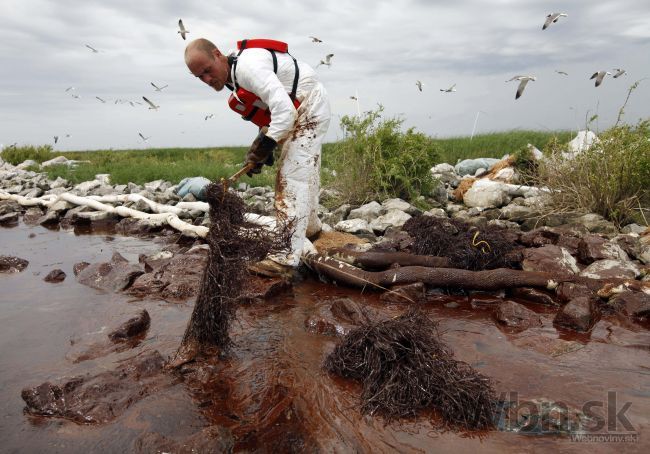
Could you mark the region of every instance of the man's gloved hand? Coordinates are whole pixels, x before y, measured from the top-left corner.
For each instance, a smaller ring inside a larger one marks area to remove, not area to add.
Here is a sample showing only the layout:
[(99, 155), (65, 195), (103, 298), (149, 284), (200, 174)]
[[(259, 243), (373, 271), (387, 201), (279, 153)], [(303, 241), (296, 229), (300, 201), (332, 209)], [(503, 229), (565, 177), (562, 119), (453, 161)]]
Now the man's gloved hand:
[(262, 167), (265, 165), (272, 166), (274, 162), (273, 152), (277, 145), (276, 141), (265, 134), (266, 130), (262, 129), (247, 152), (245, 165), (254, 164), (254, 166), (247, 174), (250, 178), (253, 174), (257, 174), (261, 173)]

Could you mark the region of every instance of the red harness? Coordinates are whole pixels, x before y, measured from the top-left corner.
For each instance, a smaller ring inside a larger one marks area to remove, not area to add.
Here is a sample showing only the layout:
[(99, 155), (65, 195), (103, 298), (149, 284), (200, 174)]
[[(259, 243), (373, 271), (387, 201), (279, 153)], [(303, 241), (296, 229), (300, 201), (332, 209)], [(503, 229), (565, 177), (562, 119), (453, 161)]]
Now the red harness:
[[(255, 94), (242, 88), (237, 84), (236, 77), (236, 73), (237, 57), (247, 48), (262, 48), (268, 50), (272, 54), (274, 68), (274, 72), (277, 73), (277, 59), (276, 52), (284, 53), (288, 53), (288, 44), (280, 41), (265, 39), (252, 39), (248, 40), (237, 41), (237, 47), (239, 51), (236, 58), (232, 56), (228, 58), (232, 68), (233, 80), (233, 85), (226, 85), (233, 92), (228, 99), (228, 104), (231, 109), (240, 115), (245, 120), (250, 121), (259, 127), (268, 126), (271, 121), (271, 112), (267, 105)], [(300, 106), (300, 102), (296, 98), (297, 85), (299, 76), (299, 71), (296, 59), (292, 56), (295, 68), (295, 74), (293, 84), (292, 91), (289, 95), (296, 109)]]

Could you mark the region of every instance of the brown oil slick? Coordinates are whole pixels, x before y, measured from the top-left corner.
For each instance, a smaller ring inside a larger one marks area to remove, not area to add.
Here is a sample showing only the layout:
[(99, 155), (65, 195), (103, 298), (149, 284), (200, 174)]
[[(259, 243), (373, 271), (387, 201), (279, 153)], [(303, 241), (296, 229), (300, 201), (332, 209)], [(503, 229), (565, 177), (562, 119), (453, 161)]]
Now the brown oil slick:
[[(638, 443), (574, 443), (569, 436), (549, 435), (528, 436), (506, 430), (468, 433), (441, 430), (437, 414), (430, 412), (388, 423), (380, 416), (363, 415), (360, 410), (360, 384), (328, 374), (321, 365), (340, 339), (334, 335), (342, 325), (334, 302), (345, 297), (379, 317), (391, 318), (402, 314), (409, 306), (380, 302), (378, 294), (324, 284), (310, 278), (294, 283), (293, 289), (264, 300), (240, 305), (230, 331), (233, 343), (230, 356), (215, 355), (201, 362), (188, 363), (175, 372), (161, 371), (164, 385), (149, 389), (107, 423), (84, 425), (65, 419), (25, 415), (20, 390), (47, 382), (58, 383), (75, 376), (96, 376), (119, 369), (120, 362), (156, 351), (166, 358), (176, 352), (194, 303), (174, 304), (116, 293), (106, 293), (78, 284), (73, 277), (53, 286), (42, 281), (53, 263), (71, 276), (74, 262), (107, 260), (116, 251), (135, 263), (139, 254), (160, 248), (151, 241), (110, 234), (78, 234), (22, 225), (0, 231), (2, 254), (26, 258), (30, 265), (21, 273), (0, 276), (0, 394), (4, 403), (0, 429), (3, 452), (153, 452), (183, 445), (198, 447), (208, 439), (215, 450), (241, 452), (336, 452), (409, 453), (478, 451), (498, 453), (560, 450), (564, 452), (645, 452), (650, 446), (650, 371), (648, 366), (650, 335), (646, 328), (612, 316), (604, 316), (588, 335), (556, 330), (552, 322), (553, 310), (542, 305), (526, 304), (541, 317), (541, 325), (513, 334), (495, 324), (492, 304), (472, 304), (466, 295), (429, 294), (420, 307), (439, 323), (442, 338), (458, 358), (492, 379), (497, 393), (516, 393), (520, 401), (542, 399), (565, 402), (570, 408), (579, 408), (588, 401), (607, 403), (608, 392), (616, 392), (618, 410), (631, 403), (625, 415), (639, 435)], [(69, 352), (107, 340), (107, 329), (136, 309), (146, 309), (152, 320), (145, 337), (132, 348), (74, 363)], [(313, 326), (332, 326), (320, 331)]]

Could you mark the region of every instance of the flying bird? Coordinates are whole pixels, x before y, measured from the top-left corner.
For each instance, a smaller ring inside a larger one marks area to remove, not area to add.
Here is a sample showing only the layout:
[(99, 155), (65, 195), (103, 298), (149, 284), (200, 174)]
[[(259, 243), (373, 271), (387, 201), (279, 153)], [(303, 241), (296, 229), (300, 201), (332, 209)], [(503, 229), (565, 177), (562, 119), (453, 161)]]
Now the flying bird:
[(147, 142), (150, 137), (151, 136), (147, 137), (146, 137), (140, 132), (138, 133), (140, 137), (141, 137), (144, 142)]
[(542, 28), (544, 30), (549, 27), (552, 23), (556, 23), (559, 19), (561, 17), (567, 17), (567, 13), (553, 13), (548, 15), (547, 14), (545, 22)]
[(165, 88), (169, 86), (167, 85), (165, 85), (161, 87), (158, 86), (152, 82), (151, 81), (151, 85), (155, 88), (155, 91), (159, 92), (163, 90)]
[(358, 97), (356, 96), (350, 96), (350, 99), (357, 101), (358, 101)]
[(452, 86), (446, 89), (440, 89), (441, 92), (451, 93), (452, 92), (456, 92), (456, 84), (453, 84)]
[(321, 60), (318, 66), (322, 64), (323, 65), (331, 66), (331, 58), (335, 55), (333, 54), (327, 54), (324, 60)]
[(54, 135), (56, 136), (52, 137), (54, 138), (54, 143), (56, 144), (58, 142), (59, 136)]
[(607, 71), (600, 71), (595, 73), (590, 77), (590, 79), (595, 79), (595, 87), (597, 87), (601, 85), (605, 76), (613, 74)]
[(80, 95), (72, 94), (71, 95), (72, 97), (76, 99), (80, 99), (81, 97)]
[(75, 90), (75, 87), (71, 86), (67, 88), (66, 87), (65, 92), (69, 92), (71, 90)]
[(149, 109), (157, 110), (160, 106), (156, 105), (144, 96), (142, 96), (143, 100), (150, 105)]
[(415, 84), (419, 90), (421, 93), (422, 91), (423, 83), (419, 80), (418, 79), (415, 83)]
[(186, 34), (189, 33), (189, 30), (186, 30), (182, 21), (182, 19), (179, 19), (178, 23), (179, 29), (179, 31), (177, 31), (181, 36), (183, 40), (186, 40)]
[(100, 97), (99, 96), (95, 96), (95, 98), (99, 100), (102, 103), (106, 103), (106, 101)]
[(310, 39), (311, 37), (312, 42), (316, 43), (320, 43), (324, 42), (320, 39), (314, 36), (309, 36)]
[(617, 72), (613, 75), (613, 78), (617, 78), (627, 73), (625, 69), (617, 68), (616, 68), (613, 70)]
[(210, 119), (214, 117), (214, 114), (209, 114), (205, 116), (204, 119), (206, 122), (209, 118)]
[(99, 51), (93, 47), (87, 44), (85, 44), (86, 47), (90, 49), (93, 53), (98, 53)]
[(568, 76), (568, 73), (564, 71), (559, 70), (555, 70), (556, 73), (563, 75)]
[(516, 94), (515, 99), (517, 99), (522, 96), (525, 87), (529, 81), (536, 81), (536, 77), (534, 76), (530, 76), (518, 75), (506, 81), (507, 82), (513, 81), (516, 80), (520, 81)]

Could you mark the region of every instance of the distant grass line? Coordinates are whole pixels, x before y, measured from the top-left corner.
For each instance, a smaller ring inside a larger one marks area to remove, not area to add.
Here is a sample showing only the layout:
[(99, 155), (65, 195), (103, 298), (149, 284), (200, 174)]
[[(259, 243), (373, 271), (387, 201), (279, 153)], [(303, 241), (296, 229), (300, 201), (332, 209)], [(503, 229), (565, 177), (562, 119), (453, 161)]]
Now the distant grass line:
[[(109, 173), (113, 184), (125, 184), (129, 182), (140, 184), (158, 179), (162, 179), (177, 183), (185, 177), (200, 176), (213, 180), (232, 175), (243, 163), (247, 147), (172, 148), (128, 150), (100, 150), (68, 152), (34, 153), (35, 147), (27, 146), (23, 147), (17, 146), (17, 152), (23, 149), (27, 152), (21, 157), (19, 152), (12, 163), (18, 164), (26, 159), (34, 159), (39, 162), (61, 155), (71, 159), (90, 162), (81, 164), (74, 169), (63, 166), (53, 166), (47, 169), (48, 178), (54, 179), (59, 176), (75, 183), (92, 180), (96, 174)], [(553, 137), (558, 137), (559, 142), (568, 142), (574, 135), (569, 131), (537, 131), (515, 130), (475, 135), (471, 141), (469, 137), (435, 138), (431, 139), (437, 147), (439, 156), (432, 165), (444, 162), (454, 164), (460, 160), (471, 158), (488, 157), (500, 158), (505, 154), (511, 154), (530, 143), (542, 150)], [(241, 180), (253, 186), (274, 185), (276, 168), (265, 167), (263, 172), (252, 179), (244, 176)], [(328, 152), (335, 146), (334, 142), (323, 145), (323, 170), (331, 172), (329, 167)]]
[(492, 158), (500, 158), (504, 155), (513, 153), (530, 143), (542, 151), (552, 138), (556, 137), (560, 143), (568, 142), (576, 135), (572, 131), (545, 131), (523, 130), (514, 130), (506, 132), (495, 132), (476, 135), (470, 141), (470, 137), (435, 138), (431, 139), (437, 145), (440, 158), (440, 162), (445, 162), (453, 165), (459, 160), (485, 157)]

